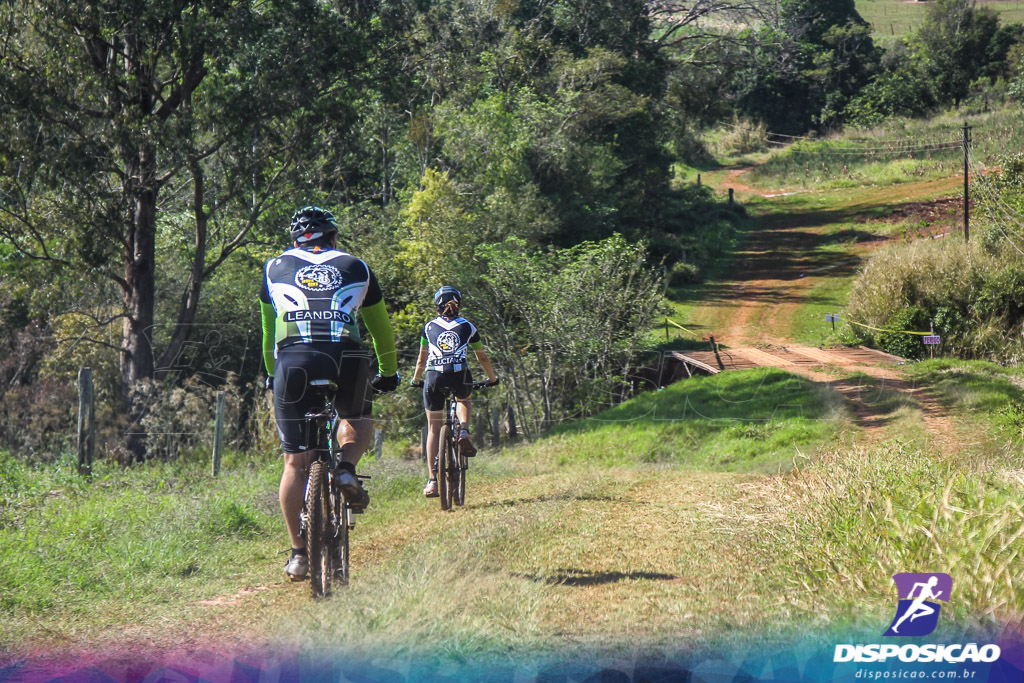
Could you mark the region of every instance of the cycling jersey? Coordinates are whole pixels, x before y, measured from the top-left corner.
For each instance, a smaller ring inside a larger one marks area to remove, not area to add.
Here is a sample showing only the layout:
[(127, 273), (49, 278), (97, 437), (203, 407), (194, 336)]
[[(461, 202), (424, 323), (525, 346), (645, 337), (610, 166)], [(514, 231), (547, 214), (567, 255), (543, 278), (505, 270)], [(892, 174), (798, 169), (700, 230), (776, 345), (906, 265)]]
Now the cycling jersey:
[(280, 349), (296, 344), (326, 342), (361, 342), (356, 316), (360, 314), (373, 340), (380, 373), (385, 376), (395, 375), (397, 364), (393, 334), (377, 279), (365, 262), (347, 253), (334, 249), (318, 247), (291, 249), (266, 262), (260, 296), (264, 333), (264, 359), (268, 374), (273, 375), (276, 358)]
[(360, 340), (359, 330), (355, 320), (356, 313), (364, 303), (369, 306), (383, 299), (379, 285), (365, 262), (347, 253), (331, 249), (318, 250), (294, 248), (267, 262), (260, 301), (272, 304), (277, 317), (275, 342), (278, 349), (297, 343), (340, 341), (344, 339)]
[(454, 318), (438, 317), (426, 324), (421, 335), (421, 345), (428, 348), (428, 356), (426, 369), (445, 373), (462, 371), (468, 367), (466, 361), (467, 349), (481, 349), (482, 344), (477, 328), (465, 318), (459, 317)]

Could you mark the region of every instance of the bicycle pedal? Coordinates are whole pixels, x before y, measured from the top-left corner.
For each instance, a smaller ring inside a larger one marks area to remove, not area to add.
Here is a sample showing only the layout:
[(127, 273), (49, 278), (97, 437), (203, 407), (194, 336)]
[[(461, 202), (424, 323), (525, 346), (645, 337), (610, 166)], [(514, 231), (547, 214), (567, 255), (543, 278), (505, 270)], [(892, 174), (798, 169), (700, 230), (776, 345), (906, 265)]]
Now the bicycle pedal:
[(372, 475), (366, 475), (356, 474), (357, 479), (361, 481), (365, 480), (369, 480), (372, 479)]

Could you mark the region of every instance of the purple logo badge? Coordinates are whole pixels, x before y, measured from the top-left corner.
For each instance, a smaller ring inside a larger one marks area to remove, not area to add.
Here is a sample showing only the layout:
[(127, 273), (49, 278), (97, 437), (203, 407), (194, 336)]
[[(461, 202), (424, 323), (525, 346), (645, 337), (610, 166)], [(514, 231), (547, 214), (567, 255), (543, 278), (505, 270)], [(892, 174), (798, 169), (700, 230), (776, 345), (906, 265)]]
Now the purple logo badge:
[(900, 598), (896, 614), (889, 628), (883, 636), (921, 636), (930, 634), (935, 630), (941, 605), (937, 601), (949, 602), (953, 579), (946, 573), (898, 573), (893, 576)]

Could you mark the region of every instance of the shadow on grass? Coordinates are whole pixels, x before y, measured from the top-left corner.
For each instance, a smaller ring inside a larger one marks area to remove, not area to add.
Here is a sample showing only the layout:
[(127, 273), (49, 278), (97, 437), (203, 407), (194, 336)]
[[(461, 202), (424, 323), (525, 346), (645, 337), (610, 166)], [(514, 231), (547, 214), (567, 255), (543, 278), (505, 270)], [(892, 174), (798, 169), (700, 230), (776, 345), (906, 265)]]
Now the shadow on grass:
[(573, 568), (561, 568), (556, 570), (551, 574), (542, 575), (530, 574), (512, 574), (514, 576), (540, 583), (582, 587), (608, 584), (626, 580), (675, 580), (680, 578), (674, 575), (656, 572), (635, 571), (631, 572), (602, 572)]

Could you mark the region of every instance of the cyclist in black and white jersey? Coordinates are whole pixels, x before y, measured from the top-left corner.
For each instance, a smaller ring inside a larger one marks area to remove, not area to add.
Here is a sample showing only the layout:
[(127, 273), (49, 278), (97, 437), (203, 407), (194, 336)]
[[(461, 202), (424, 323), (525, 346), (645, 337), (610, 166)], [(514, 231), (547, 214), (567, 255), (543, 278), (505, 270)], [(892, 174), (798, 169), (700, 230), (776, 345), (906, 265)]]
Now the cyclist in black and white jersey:
[[(266, 263), (260, 296), (263, 333), (263, 352), (269, 387), (273, 388), (275, 417), (284, 454), (284, 468), (279, 490), (279, 500), (291, 540), (292, 554), (284, 570), (295, 579), (309, 572), (304, 540), (299, 537), (301, 510), (309, 466), (323, 444), (306, 443), (305, 412), (317, 407), (307, 388), (311, 379), (330, 379), (339, 387), (333, 401), (339, 417), (336, 435), (341, 454), (336, 477), (349, 502), (364, 507), (370, 499), (356, 477), (355, 467), (367, 447), (372, 431), (372, 391), (391, 392), (399, 385), (394, 336), (377, 278), (363, 260), (337, 249), (337, 225), (331, 212), (310, 206), (295, 213), (288, 231), (295, 246)], [(361, 318), (372, 338), (378, 369), (377, 375), (370, 379), (370, 355), (362, 346), (356, 315)]]
[(423, 397), (428, 423), (427, 454), (428, 480), (423, 494), (428, 497), (436, 497), (438, 492), (434, 462), (438, 452), (441, 427), (444, 420), (445, 390), (450, 390), (456, 398), (458, 418), (460, 422), (458, 436), (461, 452), (471, 457), (477, 453), (469, 432), (471, 409), (471, 386), (472, 380), (467, 361), (468, 350), (472, 349), (493, 386), (498, 379), (484, 350), (477, 327), (459, 315), (462, 297), (458, 290), (450, 286), (443, 286), (435, 293), (434, 300), (439, 316), (426, 324), (421, 335), (421, 348), (412, 382), (416, 386), (423, 385)]

